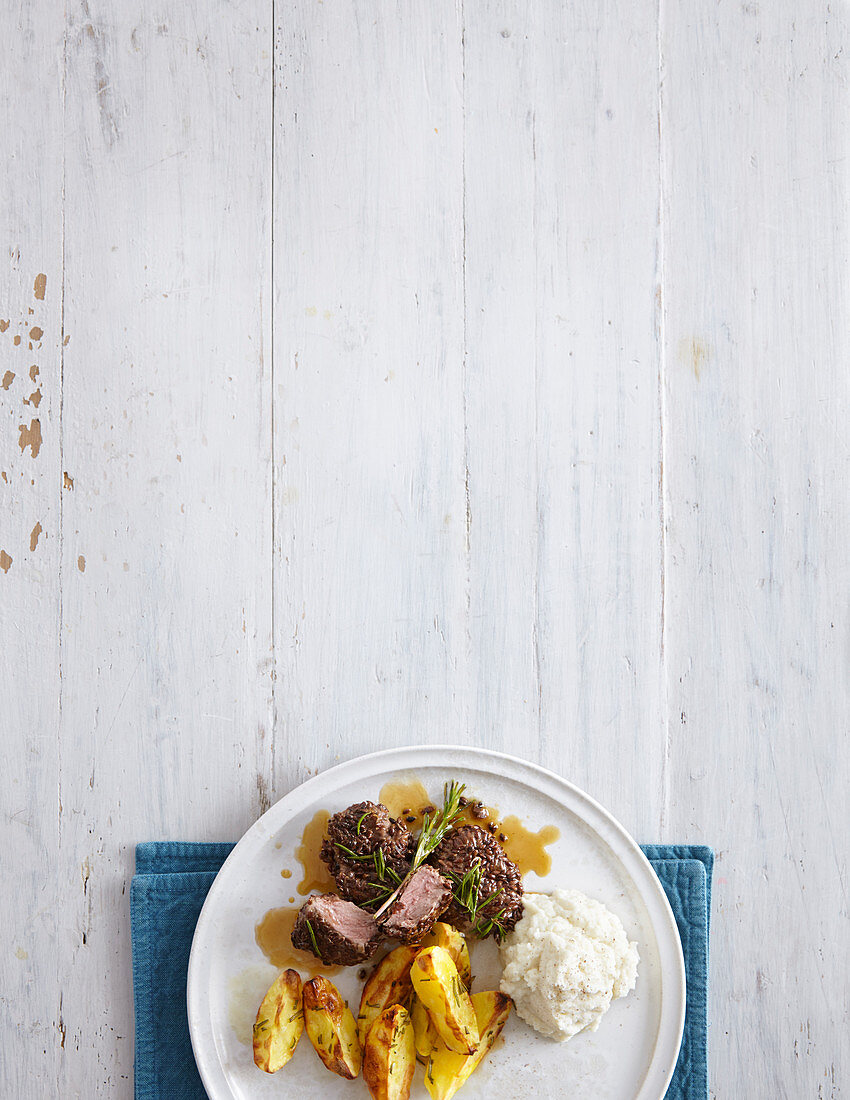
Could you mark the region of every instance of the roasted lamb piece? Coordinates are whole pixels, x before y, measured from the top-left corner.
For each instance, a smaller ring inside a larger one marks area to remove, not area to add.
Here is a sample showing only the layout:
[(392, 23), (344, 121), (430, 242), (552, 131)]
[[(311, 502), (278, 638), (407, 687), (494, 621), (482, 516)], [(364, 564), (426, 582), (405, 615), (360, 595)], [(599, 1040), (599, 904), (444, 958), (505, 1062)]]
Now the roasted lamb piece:
[(372, 915), (334, 894), (312, 895), (302, 907), (295, 922), (291, 935), (292, 944), (296, 947), (316, 954), (325, 964), (354, 965), (370, 958), (383, 940), (383, 934)]
[(404, 824), (391, 817), (385, 806), (366, 801), (351, 806), (333, 816), (328, 823), (328, 837), (322, 845), (321, 858), (328, 866), (342, 898), (367, 908), (375, 909), (408, 873), (414, 845), (413, 838)]
[[(496, 839), (485, 830), (475, 825), (465, 825), (449, 832), (438, 847), (429, 861), (440, 874), (450, 882), (457, 883), (472, 869), (477, 859), (481, 864), (481, 874), (477, 896), (482, 900), (491, 899), (478, 910), (477, 919), (479, 926), (497, 917), (499, 925), (505, 932), (512, 930), (522, 915), (522, 875), (519, 869), (508, 857)], [(453, 900), (446, 911), (445, 921), (461, 926), (465, 924), (466, 912)], [(494, 926), (490, 934), (498, 933)]]
[(418, 868), (404, 885), (396, 898), (379, 920), (382, 929), (386, 935), (407, 944), (416, 942), (428, 932), (453, 899), (451, 885), (432, 867), (425, 865)]

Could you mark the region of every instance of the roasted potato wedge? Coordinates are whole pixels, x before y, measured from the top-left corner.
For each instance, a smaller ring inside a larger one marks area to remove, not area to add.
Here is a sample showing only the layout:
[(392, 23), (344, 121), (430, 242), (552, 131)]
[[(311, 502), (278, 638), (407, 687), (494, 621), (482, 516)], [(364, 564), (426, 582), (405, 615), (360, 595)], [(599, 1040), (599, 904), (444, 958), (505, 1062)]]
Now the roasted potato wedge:
[(387, 1007), (394, 1005), (408, 1006), (412, 993), (412, 981), (410, 975), (410, 968), (418, 950), (416, 946), (402, 946), (390, 952), (379, 962), (366, 982), (362, 991), (358, 1019), (358, 1031), (361, 1047), (365, 1046), (369, 1030), (375, 1021)]
[(414, 993), (410, 1010), (411, 1019), (414, 1031), (414, 1041), (417, 1057), (420, 1062), (426, 1064), (431, 1053), (439, 1041), (434, 1025), (426, 1009), (418, 997)]
[(253, 1055), (255, 1064), (267, 1073), (275, 1073), (290, 1060), (304, 1028), (304, 1018), (302, 1006), (302, 982), (298, 972), (288, 968), (279, 974), (266, 994), (258, 1010), (253, 1030)]
[(384, 1010), (373, 1023), (369, 1031), (363, 1054), (363, 1077), (373, 1100), (408, 1100), (416, 1063), (413, 1027), (408, 1010), (400, 1005), (392, 1005)]
[(452, 1051), (441, 1044), (433, 1051), (426, 1066), (425, 1079), (426, 1089), (433, 1100), (449, 1100), (465, 1082), (489, 1052), (508, 1018), (512, 1005), (510, 997), (499, 992), (488, 991), (474, 994), (472, 998), (480, 1034), (480, 1040), (473, 1055), (465, 1056)]
[(429, 933), (421, 941), (420, 947), (440, 946), (447, 950), (455, 963), (462, 981), (468, 990), (471, 984), (471, 969), (469, 951), (464, 934), (459, 930), (444, 922), (436, 922)]
[(308, 1037), (326, 1068), (344, 1078), (353, 1079), (360, 1073), (362, 1059), (355, 1018), (335, 986), (327, 978), (319, 976), (305, 983), (303, 990), (304, 1019)]
[(450, 955), (445, 948), (434, 946), (418, 951), (411, 968), (411, 975), (415, 992), (427, 1010), (442, 1041), (450, 1050), (467, 1055), (473, 1054), (480, 1040), (475, 1012), (467, 990)]

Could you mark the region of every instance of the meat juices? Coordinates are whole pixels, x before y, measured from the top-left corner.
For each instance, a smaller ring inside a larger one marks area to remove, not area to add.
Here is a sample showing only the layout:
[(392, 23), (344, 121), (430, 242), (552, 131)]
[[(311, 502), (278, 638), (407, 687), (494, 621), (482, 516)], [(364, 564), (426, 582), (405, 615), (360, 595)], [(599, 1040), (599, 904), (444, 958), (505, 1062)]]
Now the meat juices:
[[(448, 881), (459, 880), (480, 860), (482, 869), (478, 892), (479, 899), (492, 899), (478, 910), (479, 922), (498, 917), (499, 925), (507, 931), (512, 930), (522, 915), (522, 875), (518, 867), (511, 861), (498, 842), (486, 830), (474, 825), (464, 825), (448, 833), (429, 861)], [(466, 913), (453, 899), (446, 912), (446, 921), (463, 926)]]
[(310, 896), (302, 907), (295, 922), (291, 935), (292, 945), (317, 955), (327, 965), (353, 965), (370, 958), (383, 940), (383, 933), (372, 916), (359, 907), (332, 894)]
[[(368, 908), (376, 908), (394, 884), (404, 878), (409, 869), (415, 843), (405, 824), (391, 817), (385, 806), (365, 801), (353, 805), (331, 817), (327, 825), (328, 839), (323, 842), (320, 858), (327, 864), (342, 898)], [(375, 858), (379, 851), (383, 860)]]
[(448, 882), (430, 866), (422, 865), (410, 878), (386, 912), (379, 919), (382, 930), (388, 936), (407, 944), (416, 942), (429, 932), (435, 922), (448, 906), (452, 899), (452, 889)]

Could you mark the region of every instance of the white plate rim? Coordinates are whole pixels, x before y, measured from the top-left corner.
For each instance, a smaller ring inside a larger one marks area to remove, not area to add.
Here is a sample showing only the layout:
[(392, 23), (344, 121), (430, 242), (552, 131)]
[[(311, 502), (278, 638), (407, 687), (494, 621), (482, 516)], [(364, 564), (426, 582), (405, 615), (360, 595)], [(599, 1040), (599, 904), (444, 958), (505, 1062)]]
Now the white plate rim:
[[(341, 773), (349, 773), (348, 782), (356, 779), (358, 770), (366, 781), (376, 765), (398, 758), (397, 771), (415, 771), (417, 766), (455, 767), (461, 772), (463, 757), (471, 758), (470, 767), (479, 767), (483, 758), (500, 764), (497, 774), (502, 778), (525, 781), (509, 769), (531, 772), (562, 791), (575, 803), (582, 804), (607, 827), (608, 836), (600, 832), (595, 822), (582, 819), (611, 848), (637, 886), (655, 932), (660, 963), (662, 994), (656, 1045), (644, 1080), (633, 1100), (662, 1100), (675, 1070), (684, 1029), (686, 1002), (686, 975), (680, 936), (667, 896), (650, 863), (635, 840), (614, 816), (592, 797), (564, 777), (532, 761), (491, 749), (460, 745), (419, 745), (390, 748), (358, 756), (317, 773), (278, 800), (244, 833), (216, 875), (205, 900), (193, 936), (187, 975), (187, 1010), (190, 1036), (197, 1067), (210, 1100), (233, 1100), (233, 1094), (215, 1051), (215, 1045), (204, 1009), (201, 978), (205, 939), (220, 894), (226, 890), (227, 876), (238, 863), (267, 840), (271, 820), (285, 810), (289, 819), (316, 802), (309, 795)], [(575, 805), (565, 801), (561, 804), (575, 813)], [(620, 850), (612, 845), (612, 838), (620, 844)]]

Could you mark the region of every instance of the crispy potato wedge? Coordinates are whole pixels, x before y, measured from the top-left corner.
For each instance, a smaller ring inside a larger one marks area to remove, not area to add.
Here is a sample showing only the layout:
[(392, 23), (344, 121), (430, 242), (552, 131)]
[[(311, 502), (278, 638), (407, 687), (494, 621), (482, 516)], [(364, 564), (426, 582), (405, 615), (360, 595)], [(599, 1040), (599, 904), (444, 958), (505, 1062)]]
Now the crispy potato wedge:
[(480, 1033), (480, 1040), (473, 1055), (465, 1056), (452, 1051), (441, 1044), (432, 1053), (426, 1066), (425, 1079), (426, 1089), (433, 1100), (448, 1100), (456, 1093), (487, 1055), (507, 1020), (512, 1006), (511, 998), (499, 992), (489, 991), (474, 994), (472, 998)]
[(358, 1019), (358, 1033), (361, 1046), (364, 1048), (370, 1027), (386, 1008), (395, 1005), (408, 1006), (412, 993), (412, 981), (410, 975), (410, 968), (418, 950), (416, 946), (402, 946), (390, 952), (379, 962), (366, 982), (362, 991)]
[(418, 951), (411, 968), (411, 975), (415, 992), (427, 1010), (441, 1040), (450, 1050), (467, 1055), (474, 1053), (480, 1039), (475, 1012), (467, 990), (449, 953), (443, 947), (435, 946)]
[(258, 1010), (253, 1030), (253, 1055), (255, 1064), (267, 1073), (275, 1073), (290, 1060), (304, 1028), (304, 1018), (302, 1006), (302, 985), (300, 975), (294, 969), (286, 969), (279, 974), (266, 994)]
[(420, 947), (440, 946), (447, 950), (455, 963), (462, 981), (468, 990), (471, 984), (471, 969), (469, 951), (464, 934), (459, 930), (444, 922), (436, 922), (429, 933), (421, 941)]
[(305, 1024), (308, 1037), (326, 1068), (344, 1078), (353, 1079), (360, 1073), (362, 1057), (355, 1018), (333, 983), (326, 978), (319, 976), (305, 983), (303, 989), (303, 1004)]
[(399, 1004), (386, 1007), (374, 1022), (369, 1032), (363, 1054), (363, 1077), (373, 1100), (409, 1100), (416, 1062), (413, 1027), (408, 1010)]
[(414, 993), (410, 1010), (411, 1019), (414, 1031), (414, 1043), (417, 1057), (420, 1062), (427, 1064), (428, 1059), (439, 1040), (433, 1023), (426, 1009), (418, 997)]

